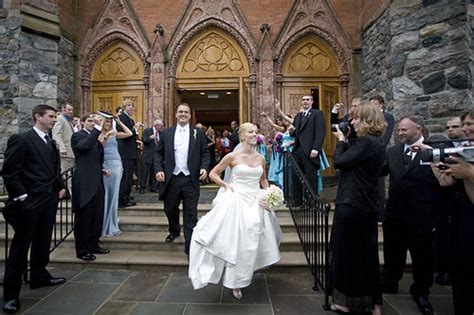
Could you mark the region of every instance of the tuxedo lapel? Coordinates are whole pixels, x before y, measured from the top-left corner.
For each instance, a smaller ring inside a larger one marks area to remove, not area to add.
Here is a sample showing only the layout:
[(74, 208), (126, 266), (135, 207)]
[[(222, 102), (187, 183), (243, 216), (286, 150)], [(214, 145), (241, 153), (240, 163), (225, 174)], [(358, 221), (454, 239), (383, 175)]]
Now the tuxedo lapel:
[(51, 154), (50, 150), (47, 145), (33, 129), (29, 132), (29, 137), (28, 137), (32, 143), (33, 147), (38, 151), (39, 155), (43, 161), (43, 163), (52, 173), (56, 173), (53, 166), (53, 162), (51, 160)]
[(305, 126), (309, 120), (311, 116), (312, 112), (311, 108), (308, 112), (307, 117), (303, 117), (303, 114), (300, 115), (300, 125), (301, 125), (300, 127), (301, 131)]
[(413, 170), (416, 166), (420, 164), (420, 154), (412, 152), (414, 153), (411, 154), (415, 154), (414, 158), (411, 161), (409, 165), (406, 169), (405, 173), (408, 173)]
[(194, 137), (194, 134), (197, 134), (197, 130), (194, 128), (190, 126), (189, 146), (188, 149), (188, 158), (187, 160), (189, 165), (189, 162), (191, 158), (194, 147), (196, 140)]

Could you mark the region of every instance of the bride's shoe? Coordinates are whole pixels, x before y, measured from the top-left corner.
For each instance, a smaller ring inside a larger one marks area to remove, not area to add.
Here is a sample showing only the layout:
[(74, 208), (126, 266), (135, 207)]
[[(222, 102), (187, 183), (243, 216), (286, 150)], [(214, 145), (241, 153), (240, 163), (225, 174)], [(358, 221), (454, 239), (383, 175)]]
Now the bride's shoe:
[(235, 298), (239, 300), (242, 299), (243, 295), (241, 289), (234, 289), (233, 288), (232, 293), (234, 297)]

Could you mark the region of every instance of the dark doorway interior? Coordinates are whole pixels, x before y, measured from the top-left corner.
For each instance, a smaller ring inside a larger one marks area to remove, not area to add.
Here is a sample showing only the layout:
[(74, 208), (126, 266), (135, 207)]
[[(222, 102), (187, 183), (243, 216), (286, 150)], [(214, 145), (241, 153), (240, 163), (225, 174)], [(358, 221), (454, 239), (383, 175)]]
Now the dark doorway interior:
[(207, 127), (211, 126), (215, 130), (230, 130), (230, 121), (239, 119), (239, 99), (238, 90), (194, 90), (192, 91), (186, 90), (181, 92), (181, 101), (189, 104), (193, 112), (193, 123), (200, 123)]

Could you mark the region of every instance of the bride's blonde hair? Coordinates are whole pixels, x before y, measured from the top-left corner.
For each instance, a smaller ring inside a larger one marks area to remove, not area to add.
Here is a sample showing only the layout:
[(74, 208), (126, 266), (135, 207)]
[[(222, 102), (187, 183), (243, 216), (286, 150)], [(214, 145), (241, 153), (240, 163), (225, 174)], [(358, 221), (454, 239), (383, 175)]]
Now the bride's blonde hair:
[(249, 131), (252, 127), (255, 127), (255, 125), (249, 122), (248, 122), (241, 124), (239, 127), (238, 133), (240, 141), (242, 142), (243, 140), (243, 135)]

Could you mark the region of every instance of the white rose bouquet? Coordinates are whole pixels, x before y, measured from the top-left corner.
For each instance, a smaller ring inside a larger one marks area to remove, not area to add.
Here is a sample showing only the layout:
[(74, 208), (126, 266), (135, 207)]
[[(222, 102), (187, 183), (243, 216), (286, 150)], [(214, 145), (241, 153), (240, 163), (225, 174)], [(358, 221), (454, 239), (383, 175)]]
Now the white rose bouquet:
[(270, 185), (265, 191), (266, 192), (261, 193), (259, 199), (259, 205), (263, 208), (270, 211), (275, 209), (283, 204), (284, 199), (284, 195), (282, 190), (278, 187), (274, 185)]

